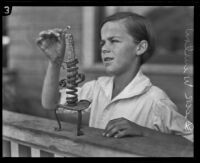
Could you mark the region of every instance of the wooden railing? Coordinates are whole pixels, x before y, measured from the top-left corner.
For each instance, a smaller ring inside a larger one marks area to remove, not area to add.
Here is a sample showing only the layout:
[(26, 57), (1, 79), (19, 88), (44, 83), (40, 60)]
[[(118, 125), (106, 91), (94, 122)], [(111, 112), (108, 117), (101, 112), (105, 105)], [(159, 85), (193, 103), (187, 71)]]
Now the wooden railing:
[(19, 157), (24, 156), (20, 152), (21, 146), (26, 147), (27, 152), (25, 157), (44, 157), (46, 151), (46, 156), (53, 157), (142, 157), (185, 157), (193, 157), (193, 146), (184, 146), (180, 144), (171, 144), (167, 142), (152, 139), (144, 137), (129, 137), (117, 139), (115, 138), (107, 138), (102, 136), (102, 130), (85, 126), (84, 125), (82, 129), (85, 135), (80, 136), (76, 136), (76, 124), (62, 122), (63, 131), (55, 131), (54, 129), (57, 125), (57, 121), (23, 114), (21, 114), (3, 110), (3, 157)]

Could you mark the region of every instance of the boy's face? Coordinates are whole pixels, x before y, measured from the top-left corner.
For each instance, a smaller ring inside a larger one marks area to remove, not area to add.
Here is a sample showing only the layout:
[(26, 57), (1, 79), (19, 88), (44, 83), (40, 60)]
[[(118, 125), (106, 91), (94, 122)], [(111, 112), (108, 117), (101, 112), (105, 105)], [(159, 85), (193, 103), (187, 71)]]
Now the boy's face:
[(129, 70), (133, 67), (134, 61), (136, 57), (136, 45), (133, 38), (127, 31), (122, 21), (115, 21), (113, 22), (108, 22), (104, 24), (101, 30), (101, 55), (104, 66), (105, 64), (106, 70), (107, 72), (113, 74), (118, 75), (116, 74), (121, 74)]

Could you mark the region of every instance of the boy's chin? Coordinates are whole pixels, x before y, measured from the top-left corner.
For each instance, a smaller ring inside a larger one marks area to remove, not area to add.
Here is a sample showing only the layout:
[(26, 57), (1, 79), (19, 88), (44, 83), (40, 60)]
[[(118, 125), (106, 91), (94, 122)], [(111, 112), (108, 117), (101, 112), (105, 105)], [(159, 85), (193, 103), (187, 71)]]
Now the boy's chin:
[(106, 73), (112, 75), (110, 74), (114, 74), (113, 73), (112, 69), (111, 69), (107, 67), (105, 69)]
[(109, 75), (116, 75), (117, 73), (117, 71), (111, 68), (106, 67), (106, 73)]

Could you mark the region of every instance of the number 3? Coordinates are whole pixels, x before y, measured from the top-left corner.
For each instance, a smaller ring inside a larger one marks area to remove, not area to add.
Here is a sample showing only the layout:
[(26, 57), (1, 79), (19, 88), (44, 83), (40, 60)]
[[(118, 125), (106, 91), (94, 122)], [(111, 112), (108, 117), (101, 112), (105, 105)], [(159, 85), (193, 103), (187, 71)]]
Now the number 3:
[(10, 12), (10, 7), (8, 6), (4, 6), (4, 10), (5, 8), (4, 12), (5, 14), (9, 14)]

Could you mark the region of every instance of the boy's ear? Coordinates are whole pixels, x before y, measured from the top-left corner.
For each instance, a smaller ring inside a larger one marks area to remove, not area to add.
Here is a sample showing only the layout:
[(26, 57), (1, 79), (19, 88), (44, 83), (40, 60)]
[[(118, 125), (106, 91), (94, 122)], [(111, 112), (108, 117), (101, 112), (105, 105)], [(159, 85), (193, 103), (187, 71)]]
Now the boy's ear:
[(136, 55), (139, 55), (137, 56), (141, 55), (146, 52), (146, 51), (148, 47), (148, 42), (146, 40), (142, 40), (137, 46), (136, 49)]

